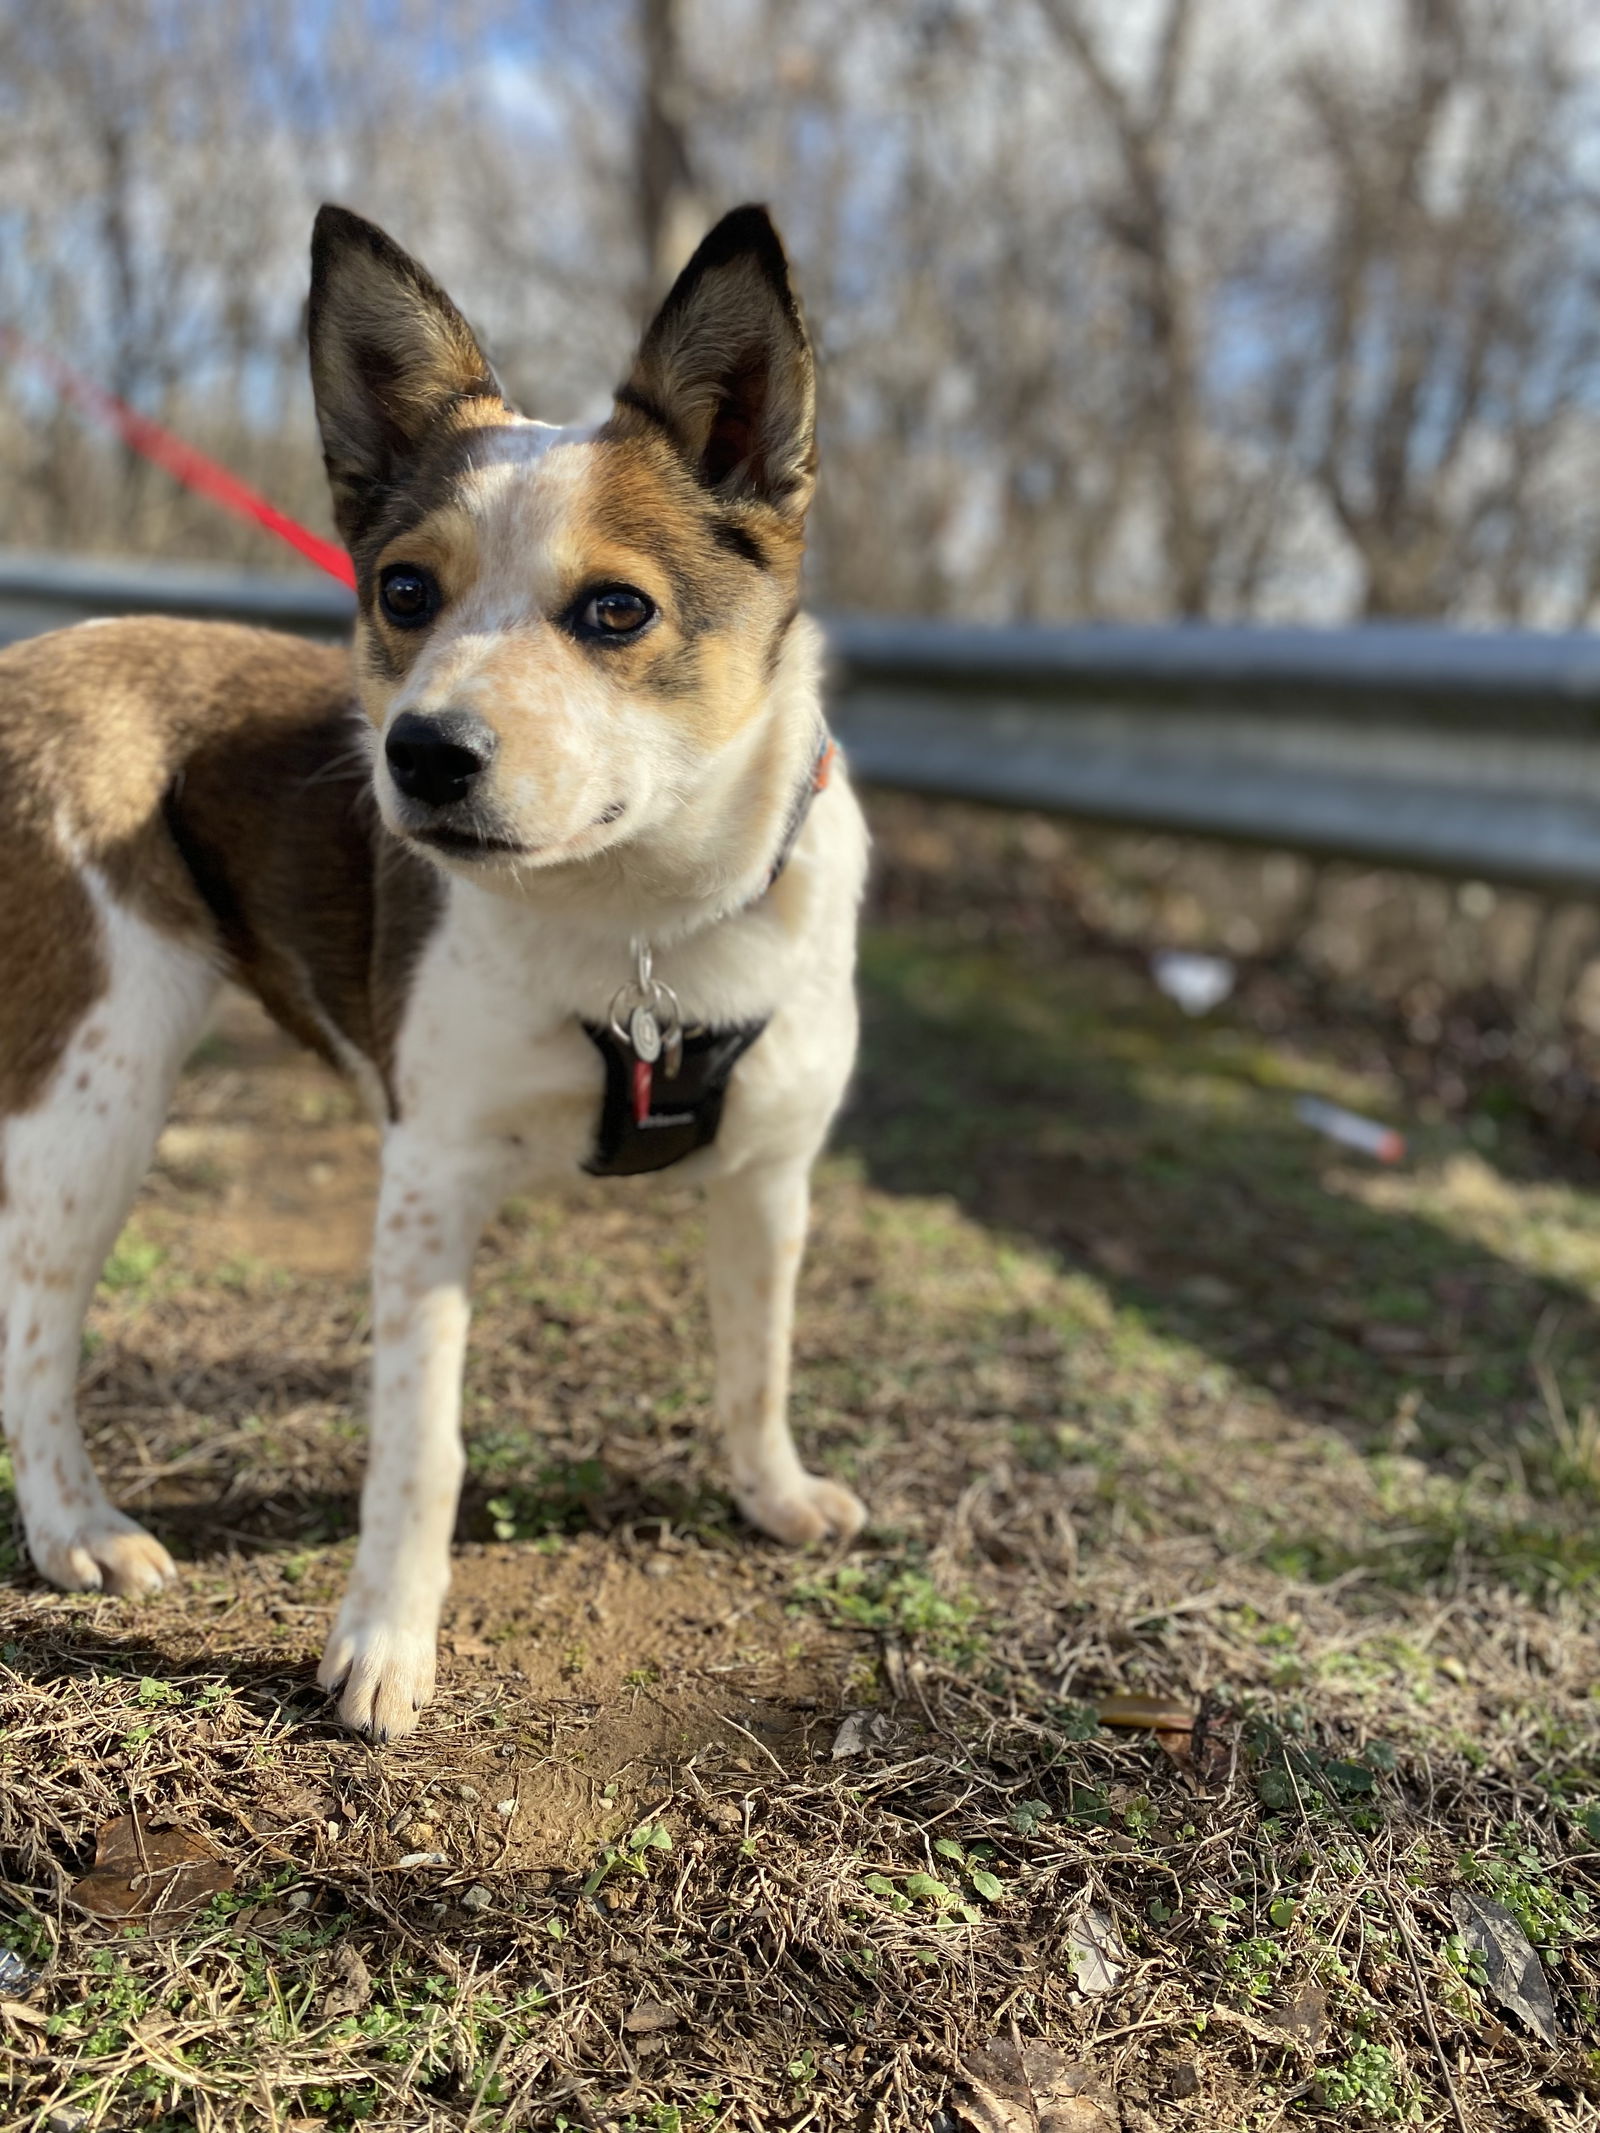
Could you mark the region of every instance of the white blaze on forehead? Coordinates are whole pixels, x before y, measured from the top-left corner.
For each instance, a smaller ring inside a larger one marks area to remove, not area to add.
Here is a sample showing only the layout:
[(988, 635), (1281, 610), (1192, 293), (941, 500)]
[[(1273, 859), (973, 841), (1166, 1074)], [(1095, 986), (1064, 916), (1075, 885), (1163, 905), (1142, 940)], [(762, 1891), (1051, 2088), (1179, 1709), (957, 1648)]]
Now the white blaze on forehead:
[(541, 458), (555, 445), (592, 441), (598, 426), (594, 424), (562, 426), (545, 423), (529, 418), (518, 419), (488, 426), (472, 433), (474, 442), (474, 464), (481, 467), (527, 464)]
[(575, 538), (585, 494), (594, 473), (593, 456), (584, 449), (595, 433), (591, 428), (560, 429), (528, 423), (480, 433), (484, 441), (471, 468), (459, 478), (455, 498), (477, 527), (479, 567), (474, 583), (460, 596), (459, 619), (471, 629), (496, 630), (514, 627), (531, 613), (546, 614), (571, 591), (572, 574), (581, 559)]

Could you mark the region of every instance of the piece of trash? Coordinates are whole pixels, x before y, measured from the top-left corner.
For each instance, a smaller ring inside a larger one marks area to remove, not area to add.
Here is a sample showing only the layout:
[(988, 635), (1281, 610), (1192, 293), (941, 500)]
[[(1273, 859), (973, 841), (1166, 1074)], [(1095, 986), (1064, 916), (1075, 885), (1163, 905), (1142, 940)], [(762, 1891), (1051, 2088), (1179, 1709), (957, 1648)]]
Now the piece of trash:
[(234, 1886), (235, 1874), (201, 1838), (174, 1828), (151, 1828), (130, 1815), (110, 1820), (98, 1829), (94, 1867), (72, 1887), (72, 1900), (93, 1915), (111, 1920), (182, 1914)]
[(30, 1967), (11, 1950), (0, 1947), (0, 1997), (24, 1998), (40, 1980), (43, 1973)]
[(1175, 1699), (1136, 1694), (1116, 1694), (1101, 1699), (1094, 1707), (1099, 1722), (1106, 1726), (1192, 1732), (1196, 1717), (1194, 1709)]
[(998, 2039), (964, 2059), (961, 2070), (965, 2086), (955, 2103), (962, 2122), (976, 2133), (1116, 2133), (1121, 2123), (1114, 2092), (1102, 2077), (1082, 2061), (1071, 2061), (1043, 2042), (1022, 2043), (1016, 2036)]
[(1297, 1119), (1342, 1145), (1369, 1155), (1382, 1162), (1395, 1163), (1405, 1159), (1406, 1141), (1398, 1131), (1319, 1098), (1307, 1095), (1296, 1099), (1294, 1108)]
[(1128, 1964), (1128, 1955), (1114, 1922), (1107, 1912), (1091, 1905), (1074, 1922), (1068, 1932), (1068, 1955), (1077, 1988), (1087, 1996), (1098, 1996), (1114, 1990)]
[(408, 1870), (428, 1866), (443, 1866), (448, 1863), (445, 1853), (434, 1850), (419, 1850), (407, 1854), (396, 1862), (396, 1870)]
[(345, 1939), (334, 1949), (331, 1966), (332, 1982), (321, 2003), (324, 2020), (362, 2013), (372, 1999), (372, 1981), (367, 1965), (353, 1942)]
[(1229, 997), (1236, 983), (1236, 966), (1226, 957), (1190, 951), (1168, 950), (1156, 952), (1150, 959), (1151, 974), (1159, 990), (1189, 1016), (1199, 1017), (1209, 1013)]
[(1560, 2039), (1552, 1997), (1540, 1959), (1513, 1913), (1495, 1900), (1458, 1890), (1451, 1896), (1451, 1910), (1462, 1940), (1483, 1959), (1487, 1987), (1500, 2004), (1521, 2017), (1547, 2044), (1556, 2045)]
[(1195, 1710), (1174, 1699), (1122, 1693), (1102, 1699), (1093, 1707), (1099, 1722), (1106, 1726), (1151, 1731), (1159, 1747), (1176, 1763), (1188, 1768), (1192, 1766), (1194, 1737), (1197, 1715)]
[(678, 2012), (657, 2001), (642, 2001), (624, 2018), (623, 2029), (631, 2035), (652, 2035), (672, 2030), (680, 2025), (682, 2019)]
[(847, 1713), (836, 1734), (831, 1751), (831, 1761), (845, 1760), (866, 1752), (869, 1747), (880, 1744), (890, 1736), (891, 1728), (881, 1713), (865, 1710), (857, 1710)]

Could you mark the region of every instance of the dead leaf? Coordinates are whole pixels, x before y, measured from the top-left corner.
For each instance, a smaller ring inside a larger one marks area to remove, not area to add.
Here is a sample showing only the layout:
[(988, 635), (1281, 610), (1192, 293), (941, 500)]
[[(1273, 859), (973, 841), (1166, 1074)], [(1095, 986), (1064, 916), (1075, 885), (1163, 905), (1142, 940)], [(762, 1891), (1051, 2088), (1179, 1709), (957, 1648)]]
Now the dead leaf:
[(372, 1999), (372, 1979), (363, 1958), (353, 1942), (346, 1940), (339, 1943), (334, 1952), (330, 1969), (331, 1982), (322, 2002), (322, 2018), (330, 2020), (362, 2012)]
[(1307, 1981), (1293, 1998), (1268, 2010), (1268, 2019), (1277, 2027), (1313, 2052), (1319, 2048), (1327, 2031), (1326, 1994), (1314, 1981)]
[(134, 1816), (111, 1819), (98, 1829), (94, 1867), (72, 1887), (72, 1899), (82, 1908), (100, 1918), (119, 1919), (180, 1915), (234, 1886), (234, 1873), (199, 1836), (173, 1828), (156, 1829), (142, 1824)]
[(1022, 2044), (1015, 2038), (996, 2038), (990, 2045), (966, 2058), (962, 2070), (967, 2086), (956, 2107), (974, 2133), (1119, 2133), (1120, 2118), (1112, 2090), (1090, 2067), (1068, 2059), (1041, 2042)]
[(1193, 1723), (1188, 1723), (1180, 1730), (1161, 1724), (1153, 1728), (1153, 1736), (1158, 1747), (1196, 1785), (1205, 1787), (1226, 1774), (1232, 1759), (1228, 1740), (1220, 1735), (1213, 1720), (1202, 1722), (1198, 1714)]
[(835, 1761), (848, 1759), (865, 1752), (871, 1747), (880, 1744), (890, 1736), (891, 1728), (881, 1713), (864, 1710), (848, 1712), (835, 1735), (830, 1758)]
[(1457, 1891), (1451, 1897), (1451, 1910), (1464, 1942), (1483, 1958), (1488, 1989), (1503, 2006), (1520, 2017), (1549, 2045), (1560, 2042), (1553, 2002), (1542, 1964), (1515, 1915), (1499, 1902), (1465, 1891)]
[(1089, 1906), (1068, 1930), (1069, 1959), (1077, 1988), (1087, 1996), (1097, 1996), (1114, 1990), (1127, 1966), (1128, 1954), (1110, 1914), (1094, 1906)]
[(1196, 1710), (1177, 1699), (1137, 1694), (1117, 1694), (1102, 1699), (1095, 1705), (1096, 1715), (1101, 1725), (1191, 1734), (1196, 1720)]
[(43, 2011), (20, 2001), (0, 1998), (0, 2018), (10, 2021), (18, 2025), (39, 2028), (47, 2027), (51, 2017)]
[(325, 1822), (333, 1815), (335, 1806), (334, 1798), (326, 1789), (313, 1787), (296, 1781), (284, 1781), (275, 1785), (270, 1795), (270, 1810), (274, 1817), (290, 1823), (305, 1820)]
[(653, 2035), (676, 2028), (682, 2019), (677, 2012), (661, 2003), (647, 2000), (640, 2003), (624, 2018), (623, 2027), (631, 2035)]

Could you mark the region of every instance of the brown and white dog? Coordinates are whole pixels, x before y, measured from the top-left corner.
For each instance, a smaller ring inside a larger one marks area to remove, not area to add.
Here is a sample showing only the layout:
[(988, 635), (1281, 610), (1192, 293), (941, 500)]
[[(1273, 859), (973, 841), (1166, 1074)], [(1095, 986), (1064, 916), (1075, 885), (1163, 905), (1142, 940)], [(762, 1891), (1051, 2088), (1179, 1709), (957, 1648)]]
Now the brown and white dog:
[[(372, 1439), (353, 1576), (319, 1670), (348, 1724), (381, 1739), (409, 1731), (430, 1693), (462, 1466), (458, 1411), (470, 1264), (485, 1221), (505, 1194), (599, 1169), (655, 1168), (651, 1131), (706, 1185), (717, 1404), (738, 1504), (761, 1529), (793, 1545), (855, 1534), (865, 1514), (854, 1495), (800, 1465), (785, 1413), (793, 1299), (807, 1222), (809, 1172), (845, 1086), (855, 1052), (854, 940), (867, 837), (848, 783), (836, 774), (807, 809), (822, 740), (817, 635), (796, 607), (814, 456), (812, 357), (781, 247), (764, 210), (739, 209), (713, 230), (664, 302), (606, 421), (590, 430), (552, 428), (508, 408), (470, 328), (432, 279), (372, 224), (330, 206), (316, 223), (310, 320), (313, 384), (336, 512), (359, 579), (353, 682), (348, 655), (250, 629), (152, 619), (86, 624), (0, 653), (0, 1086), (6, 1431), (32, 1560), (57, 1585), (138, 1594), (175, 1576), (162, 1545), (110, 1504), (88, 1460), (73, 1403), (81, 1324), (101, 1266), (148, 1162), (177, 1073), (224, 976), (250, 988), (284, 1026), (356, 1077), (385, 1126), (374, 1254)], [(710, 1091), (674, 1123), (674, 1073)]]

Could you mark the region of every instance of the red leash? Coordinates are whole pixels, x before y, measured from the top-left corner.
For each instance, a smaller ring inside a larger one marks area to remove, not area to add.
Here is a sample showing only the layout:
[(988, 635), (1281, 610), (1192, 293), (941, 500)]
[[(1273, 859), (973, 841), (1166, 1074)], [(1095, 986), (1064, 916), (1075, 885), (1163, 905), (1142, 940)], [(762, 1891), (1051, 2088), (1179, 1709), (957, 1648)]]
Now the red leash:
[(343, 548), (315, 534), (284, 514), (225, 467), (83, 376), (9, 326), (0, 325), (0, 351), (41, 371), (62, 399), (114, 431), (128, 446), (175, 478), (179, 483), (265, 528), (330, 576), (353, 588), (354, 570)]

